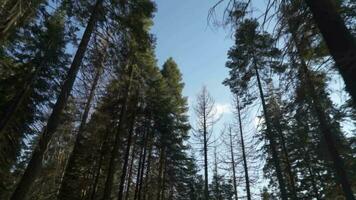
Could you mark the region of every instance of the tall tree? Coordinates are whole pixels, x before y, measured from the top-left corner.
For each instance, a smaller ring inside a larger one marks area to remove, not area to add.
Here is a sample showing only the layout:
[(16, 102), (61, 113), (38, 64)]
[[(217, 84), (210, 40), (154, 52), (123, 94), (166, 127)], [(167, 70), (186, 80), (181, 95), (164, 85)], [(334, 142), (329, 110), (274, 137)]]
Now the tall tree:
[(217, 119), (214, 100), (208, 92), (206, 87), (204, 86), (201, 90), (197, 97), (197, 102), (194, 108), (195, 113), (197, 117), (197, 121), (196, 136), (201, 141), (203, 145), (204, 163), (204, 181), (205, 185), (204, 192), (204, 196), (205, 200), (209, 200), (208, 180), (209, 176), (208, 175), (208, 150), (209, 140), (211, 136), (212, 132), (212, 126), (216, 123)]
[(83, 58), (96, 23), (99, 17), (99, 13), (102, 1), (103, 0), (98, 0), (93, 8), (92, 13), (87, 25), (77, 51), (75, 55), (67, 76), (66, 80), (63, 84), (61, 91), (46, 126), (43, 130), (42, 134), (29, 162), (27, 167), (16, 188), (11, 197), (12, 200), (16, 200), (25, 199), (28, 193), (30, 187), (40, 172), (44, 153), (45, 153), (48, 144), (53, 134), (56, 130), (59, 124), (59, 119), (62, 112), (67, 102), (68, 98), (73, 86), (75, 79)]

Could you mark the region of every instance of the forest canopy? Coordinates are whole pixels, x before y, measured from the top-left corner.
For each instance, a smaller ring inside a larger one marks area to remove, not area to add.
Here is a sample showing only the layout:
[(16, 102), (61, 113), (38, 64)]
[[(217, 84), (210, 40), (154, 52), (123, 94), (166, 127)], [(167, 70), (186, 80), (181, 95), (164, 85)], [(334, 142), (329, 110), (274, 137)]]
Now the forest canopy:
[[(209, 87), (203, 85), (193, 101), (185, 95), (185, 88), (192, 87), (185, 81), (182, 70), (189, 66), (182, 66), (172, 57), (167, 58), (159, 65), (157, 53), (157, 37), (152, 30), (160, 1), (144, 0), (0, 0), (0, 200), (112, 200), (252, 200), (342, 199), (355, 200), (356, 190), (356, 2), (349, 0), (268, 0), (263, 4), (257, 0), (219, 0), (210, 2), (205, 14), (210, 28), (228, 30), (233, 42), (226, 54), (225, 65), (216, 67), (228, 72), (221, 84), (230, 89), (232, 119), (224, 121)], [(252, 113), (257, 113), (255, 131), (250, 131)], [(256, 13), (255, 4), (262, 5), (262, 12)], [(172, 55), (175, 50), (173, 45), (167, 52)], [(340, 93), (347, 98), (334, 98)], [(184, 12), (195, 12), (193, 8)]]

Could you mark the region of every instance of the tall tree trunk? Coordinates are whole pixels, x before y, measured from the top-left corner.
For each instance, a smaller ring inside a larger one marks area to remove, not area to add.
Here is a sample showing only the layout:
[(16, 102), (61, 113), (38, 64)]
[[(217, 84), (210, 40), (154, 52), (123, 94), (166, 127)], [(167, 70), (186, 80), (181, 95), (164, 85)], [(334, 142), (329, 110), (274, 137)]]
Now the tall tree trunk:
[(134, 194), (134, 200), (137, 200), (139, 191), (140, 179), (141, 166), (143, 161), (143, 156), (144, 146), (141, 147), (139, 162), (138, 165), (136, 180), (136, 182)]
[[(351, 33), (347, 28), (345, 23), (338, 12), (335, 0), (304, 0), (309, 7), (313, 15), (315, 23), (316, 23), (322, 35), (331, 55), (335, 61), (337, 67), (339, 71), (345, 82), (346, 88), (353, 100), (354, 105), (356, 105), (356, 44), (355, 39)], [(346, 182), (342, 181), (344, 191), (348, 198), (354, 199), (352, 192)]]
[(234, 188), (235, 200), (238, 200), (237, 186), (236, 179), (236, 175), (235, 162), (233, 149), (233, 145), (232, 140), (233, 142), (232, 133), (231, 127), (229, 127), (229, 133), (230, 145), (230, 149), (232, 165), (233, 177), (232, 176), (233, 180), (233, 186)]
[(288, 175), (288, 178), (292, 199), (297, 200), (297, 195), (295, 183), (295, 176), (292, 170), (291, 163), (289, 156), (288, 149), (287, 150), (285, 139), (282, 131), (279, 124), (277, 124), (276, 127), (278, 127), (277, 129), (281, 142), (282, 150), (285, 160), (285, 165), (286, 165), (285, 169)]
[(123, 198), (124, 185), (125, 183), (127, 169), (129, 158), (131, 146), (133, 135), (134, 130), (136, 113), (134, 111), (131, 121), (130, 128), (128, 137), (126, 147), (124, 158), (124, 162), (122, 167), (120, 180), (119, 187), (118, 200), (122, 200)]
[(106, 132), (102, 142), (100, 146), (99, 151), (100, 152), (99, 159), (97, 166), (96, 173), (95, 171), (94, 179), (92, 187), (92, 192), (90, 196), (90, 200), (95, 200), (96, 198), (95, 199), (98, 184), (99, 182), (100, 173), (103, 161), (104, 155), (106, 151), (105, 145), (108, 139), (109, 134), (109, 130), (106, 130)]
[(52, 136), (57, 129), (58, 125), (59, 125), (60, 117), (67, 103), (68, 98), (72, 89), (83, 58), (85, 53), (93, 31), (98, 18), (101, 5), (103, 0), (97, 0), (86, 28), (70, 68), (68, 72), (67, 78), (64, 83), (56, 103), (55, 104), (51, 115), (49, 118), (47, 125), (43, 130), (42, 134), (29, 162), (27, 167), (17, 186), (10, 199), (13, 200), (21, 200), (27, 198), (29, 190), (39, 174), (41, 170), (43, 157)]
[(128, 200), (130, 195), (129, 195), (131, 183), (132, 181), (132, 177), (133, 165), (135, 158), (135, 153), (136, 145), (134, 144), (132, 149), (131, 156), (130, 166), (129, 169), (129, 173), (127, 181), (126, 192), (125, 200)]
[(165, 191), (166, 183), (167, 167), (167, 161), (168, 160), (164, 159), (164, 164), (163, 173), (162, 182), (162, 186), (161, 186), (162, 188), (160, 200), (165, 200)]
[(141, 166), (140, 181), (138, 195), (138, 200), (141, 200), (142, 189), (143, 187), (144, 179), (144, 175), (146, 159), (147, 151), (147, 147), (149, 131), (149, 127), (147, 127), (145, 133), (144, 141), (144, 145), (143, 160)]
[(204, 148), (203, 146), (204, 154), (204, 189), (204, 196), (205, 200), (209, 200), (208, 182), (208, 148), (207, 139), (207, 135), (206, 112), (205, 114), (206, 109), (204, 107), (204, 111), (203, 116), (204, 114), (203, 121), (203, 138)]
[(129, 75), (130, 77), (126, 86), (125, 92), (123, 96), (123, 101), (121, 109), (119, 118), (119, 122), (116, 134), (115, 135), (115, 139), (113, 148), (111, 154), (109, 165), (108, 173), (106, 179), (104, 190), (103, 200), (109, 200), (112, 192), (113, 181), (117, 163), (116, 160), (118, 157), (119, 153), (120, 137), (125, 128), (126, 117), (127, 113), (127, 105), (130, 94), (133, 76), (133, 66), (129, 64)]
[(162, 188), (162, 184), (163, 180), (162, 179), (164, 167), (165, 150), (165, 148), (163, 147), (161, 147), (159, 162), (159, 166), (158, 173), (159, 171), (158, 178), (158, 185), (156, 199), (159, 200), (160, 200), (161, 196)]
[(153, 144), (151, 143), (149, 148), (149, 152), (147, 160), (147, 168), (145, 177), (144, 188), (143, 187), (144, 200), (149, 200), (147, 199), (152, 196), (150, 196), (151, 190), (149, 190), (151, 189), (147, 190), (147, 187), (150, 181), (149, 176), (150, 176), (150, 172), (152, 156), (152, 152)]
[(247, 195), (247, 199), (250, 200), (251, 200), (250, 183), (248, 170), (246, 154), (245, 145), (244, 140), (242, 127), (241, 112), (240, 106), (239, 99), (240, 98), (236, 97), (237, 104), (236, 107), (237, 105), (239, 127), (240, 135), (241, 144), (243, 160), (245, 176), (246, 191)]
[(79, 128), (77, 134), (75, 143), (72, 151), (69, 157), (61, 184), (58, 197), (59, 200), (74, 199), (80, 199), (80, 195), (78, 195), (78, 191), (76, 190), (77, 184), (76, 185), (78, 178), (77, 169), (80, 168), (78, 161), (80, 161), (82, 156), (82, 151), (83, 147), (82, 145), (84, 138), (84, 132), (92, 102), (98, 82), (103, 70), (102, 61), (99, 61), (96, 67), (96, 71), (95, 76), (92, 83), (84, 110)]
[[(312, 11), (331, 53), (335, 60), (340, 70), (340, 72), (344, 78), (347, 89), (353, 97), (354, 104), (356, 101), (356, 82), (354, 78), (356, 74), (356, 46), (351, 34), (346, 39), (348, 30), (347, 30), (332, 1), (328, 0), (316, 0), (314, 1), (306, 0)], [(355, 200), (350, 182), (347, 175), (344, 162), (337, 149), (336, 140), (334, 135), (331, 131), (332, 129), (329, 123), (331, 120), (325, 113), (319, 98), (317, 95), (313, 80), (310, 74), (309, 68), (304, 59), (304, 51), (299, 44), (298, 38), (294, 30), (293, 24), (289, 18), (288, 24), (293, 41), (295, 45), (301, 66), (302, 77), (306, 82), (308, 87), (306, 88), (313, 101), (312, 105), (318, 118), (320, 129), (323, 133), (323, 136), (326, 142), (327, 148), (331, 156), (338, 179), (341, 184), (345, 197), (349, 200)], [(328, 23), (321, 17), (328, 17)], [(333, 37), (338, 35), (342, 38), (334, 39)], [(325, 7), (320, 8), (316, 8), (317, 5)], [(286, 7), (283, 8), (287, 11)]]
[(261, 82), (257, 66), (255, 64), (254, 66), (260, 95), (264, 116), (266, 123), (267, 135), (266, 133), (267, 138), (270, 143), (269, 146), (271, 150), (273, 163), (276, 171), (277, 177), (278, 182), (282, 200), (288, 200), (288, 197), (286, 192), (285, 185), (284, 181), (280, 164), (280, 161), (277, 150), (277, 146), (276, 142), (273, 137), (274, 137), (272, 133), (271, 122), (269, 114), (267, 110), (267, 108), (264, 96)]

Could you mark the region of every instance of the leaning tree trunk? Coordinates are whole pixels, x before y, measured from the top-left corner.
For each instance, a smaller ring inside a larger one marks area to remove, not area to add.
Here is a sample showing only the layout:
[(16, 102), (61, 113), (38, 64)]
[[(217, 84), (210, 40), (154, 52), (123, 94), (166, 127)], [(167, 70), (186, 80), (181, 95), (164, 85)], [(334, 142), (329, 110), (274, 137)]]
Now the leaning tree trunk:
[[(337, 10), (336, 1), (332, 0), (304, 0), (309, 7), (313, 15), (314, 20), (318, 27), (322, 35), (331, 55), (335, 61), (337, 67), (340, 73), (344, 80), (346, 87), (346, 89), (352, 97), (354, 105), (356, 106), (356, 43), (355, 39), (351, 33), (347, 28), (343, 20)], [(353, 198), (352, 191), (347, 189), (347, 198)], [(343, 185), (344, 188), (349, 186)]]
[(238, 200), (237, 186), (236, 179), (236, 173), (235, 162), (233, 148), (232, 139), (233, 141), (232, 136), (232, 131), (230, 126), (229, 131), (230, 147), (231, 158), (232, 164), (233, 180), (233, 184), (234, 190), (235, 200)]
[[(303, 50), (299, 43), (299, 41), (294, 29), (292, 21), (288, 18), (288, 24), (293, 41), (300, 61), (302, 77), (306, 82), (308, 87), (306, 88), (313, 101), (312, 105), (318, 118), (320, 129), (327, 144), (327, 148), (333, 161), (334, 167), (345, 196), (349, 200), (355, 200), (350, 182), (347, 175), (344, 162), (337, 149), (336, 140), (334, 135), (331, 131), (332, 129), (329, 123), (330, 119), (325, 113), (319, 98), (317, 95), (316, 91), (308, 66), (303, 57)], [(356, 45), (354, 45), (353, 64), (350, 62), (348, 66), (345, 58), (349, 55), (352, 57), (350, 53), (352, 53), (351, 48), (353, 44), (353, 39), (349, 41), (349, 48), (345, 50), (345, 55), (339, 55), (339, 51), (344, 51), (339, 49), (338, 45), (345, 45), (345, 38), (341, 38), (340, 44), (338, 42), (329, 41), (328, 46), (338, 66), (339, 64), (340, 72), (344, 78), (346, 86), (351, 95), (353, 95), (354, 104), (356, 99), (356, 80), (354, 76), (356, 75)], [(322, 32), (325, 28), (330, 30), (324, 30), (323, 36), (328, 44), (327, 40), (331, 40), (330, 35), (338, 34), (345, 37), (348, 31), (345, 26), (343, 30), (342, 28), (343, 21), (342, 20), (336, 11), (331, 11), (335, 8), (330, 0), (324, 0), (319, 3), (319, 0), (313, 1), (306, 0), (315, 13), (324, 10), (321, 8), (315, 8), (315, 6), (321, 4), (325, 6), (325, 9), (332, 9), (325, 12), (332, 14), (330, 23), (336, 27), (332, 28), (328, 25), (328, 29), (323, 25), (324, 19), (319, 19), (319, 14), (314, 14), (315, 20), (322, 25), (318, 25)], [(353, 76), (350, 81), (348, 76)], [(338, 26), (341, 30), (335, 30)], [(346, 65), (350, 68), (346, 70)], [(336, 60), (338, 57), (340, 63)], [(324, 36), (325, 33), (328, 36)], [(341, 65), (345, 63), (345, 66)], [(346, 71), (342, 71), (343, 68)], [(332, 51), (334, 51), (334, 56)], [(287, 11), (286, 6), (285, 9)]]
[(288, 197), (286, 192), (285, 185), (280, 164), (280, 162), (277, 150), (277, 145), (272, 133), (271, 122), (269, 114), (267, 110), (267, 108), (262, 88), (262, 86), (257, 66), (255, 64), (254, 66), (260, 95), (264, 116), (266, 123), (267, 135), (266, 133), (267, 138), (270, 143), (269, 145), (272, 155), (272, 159), (276, 172), (280, 191), (282, 200), (288, 200)]
[(56, 103), (55, 104), (51, 116), (50, 116), (46, 127), (44, 127), (42, 134), (29, 162), (27, 167), (17, 186), (10, 199), (13, 200), (21, 200), (27, 198), (28, 193), (34, 181), (35, 181), (41, 170), (43, 157), (50, 141), (59, 124), (60, 117), (65, 107), (81, 64), (93, 31), (99, 16), (99, 11), (103, 0), (98, 0), (93, 8), (92, 13), (87, 25), (77, 51), (74, 58), (68, 73), (67, 78), (64, 83)]
[(244, 140), (242, 127), (241, 112), (239, 100), (238, 96), (236, 100), (237, 106), (237, 110), (239, 126), (240, 134), (241, 144), (243, 160), (245, 176), (246, 191), (247, 195), (247, 199), (250, 200), (251, 200), (250, 183), (249, 175), (248, 170), (245, 146)]
[[(59, 200), (73, 199), (81, 199), (81, 196), (76, 189), (78, 185), (78, 178), (77, 169), (81, 167), (79, 162), (80, 162), (82, 155), (83, 148), (84, 132), (92, 102), (99, 79), (102, 73), (102, 61), (99, 61), (95, 74), (89, 93), (82, 117), (80, 125), (76, 136), (76, 140), (72, 151), (69, 158), (64, 174), (61, 184), (58, 197)], [(101, 56), (102, 55), (98, 55), (100, 60)]]

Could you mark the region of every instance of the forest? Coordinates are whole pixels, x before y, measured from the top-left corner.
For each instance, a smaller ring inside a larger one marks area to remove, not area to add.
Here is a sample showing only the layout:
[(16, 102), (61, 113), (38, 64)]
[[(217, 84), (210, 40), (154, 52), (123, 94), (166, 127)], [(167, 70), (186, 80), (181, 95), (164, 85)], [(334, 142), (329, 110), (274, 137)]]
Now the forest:
[[(160, 11), (155, 0), (0, 0), (0, 200), (234, 200), (300, 200), (355, 200), (356, 194), (356, 0), (265, 0), (261, 15), (252, 7), (262, 0), (209, 0), (210, 9), (205, 12), (208, 27), (230, 31), (233, 44), (225, 54), (225, 66), (217, 66), (229, 74), (220, 82), (230, 91), (233, 120), (221, 122), (215, 99), (209, 88), (203, 85), (192, 102), (184, 93), (185, 88), (190, 86), (183, 81), (182, 67), (170, 56), (160, 66), (156, 54), (157, 36), (151, 32), (156, 13)], [(257, 129), (251, 134), (248, 116), (257, 111)], [(225, 123), (221, 130), (217, 129), (217, 123)], [(165, 51), (175, 51), (173, 47)]]

